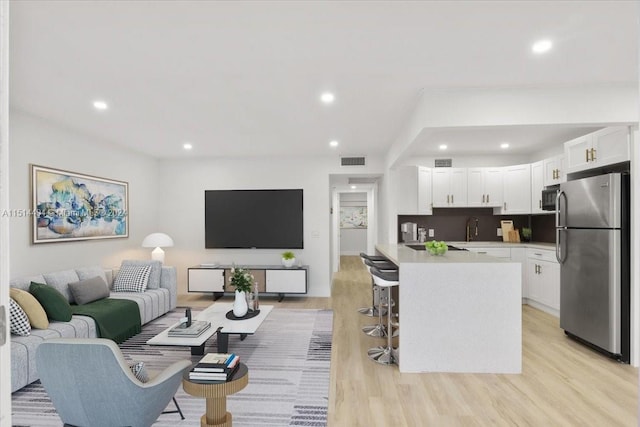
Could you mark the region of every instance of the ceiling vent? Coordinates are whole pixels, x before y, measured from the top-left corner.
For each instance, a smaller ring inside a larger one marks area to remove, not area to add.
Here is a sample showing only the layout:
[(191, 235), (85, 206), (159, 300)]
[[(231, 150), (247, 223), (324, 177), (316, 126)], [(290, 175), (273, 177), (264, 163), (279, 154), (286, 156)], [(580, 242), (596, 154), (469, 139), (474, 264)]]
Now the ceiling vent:
[(341, 166), (365, 166), (365, 157), (341, 157)]
[(452, 159), (450, 158), (448, 159), (435, 159), (434, 164), (435, 167), (452, 167)]

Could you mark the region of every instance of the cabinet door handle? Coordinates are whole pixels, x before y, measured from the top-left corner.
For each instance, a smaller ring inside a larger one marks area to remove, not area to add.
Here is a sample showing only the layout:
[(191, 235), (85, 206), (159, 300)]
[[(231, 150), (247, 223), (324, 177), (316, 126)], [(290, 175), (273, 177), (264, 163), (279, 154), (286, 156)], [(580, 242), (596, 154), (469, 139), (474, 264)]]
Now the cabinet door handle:
[(590, 151), (591, 151), (591, 161), (596, 161), (596, 151), (593, 147)]
[(506, 212), (507, 208), (507, 204), (508, 203), (504, 202), (504, 208), (503, 208)]
[(448, 193), (447, 198), (447, 202), (449, 205), (450, 201), (450, 196)]
[(485, 201), (485, 196), (483, 193), (482, 198), (482, 202), (484, 205)]
[(540, 198), (539, 203), (539, 208), (542, 209), (542, 202)]
[(453, 205), (454, 201), (454, 195), (451, 195), (451, 202)]
[(542, 253), (534, 253), (534, 255), (538, 256), (542, 256)]
[(586, 162), (589, 162), (589, 150), (587, 149), (585, 149), (585, 152)]
[(487, 203), (489, 203), (489, 193), (488, 195), (487, 193), (486, 198)]

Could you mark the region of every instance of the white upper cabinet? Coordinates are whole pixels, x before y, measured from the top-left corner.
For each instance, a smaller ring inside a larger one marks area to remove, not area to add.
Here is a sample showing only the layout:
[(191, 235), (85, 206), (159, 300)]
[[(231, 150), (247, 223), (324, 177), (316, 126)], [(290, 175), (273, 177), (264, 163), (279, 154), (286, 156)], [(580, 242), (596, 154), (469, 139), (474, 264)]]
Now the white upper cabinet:
[(431, 192), (432, 188), (431, 177), (431, 169), (420, 166), (406, 166), (398, 169), (395, 174), (395, 197), (397, 214), (411, 215), (422, 214), (431, 214)]
[(472, 207), (500, 207), (503, 202), (503, 168), (469, 168), (467, 171), (467, 206)]
[(432, 214), (432, 171), (430, 168), (419, 166), (418, 169), (418, 183), (417, 206), (418, 214)]
[(601, 130), (567, 142), (564, 144), (565, 151), (566, 173), (572, 173), (603, 166), (622, 162), (630, 160), (629, 127), (621, 126), (623, 127), (609, 127)]
[(433, 203), (433, 207), (463, 207), (467, 206), (467, 168), (434, 168), (432, 171), (432, 177), (433, 189), (432, 193)]
[(541, 195), (543, 190), (545, 186), (544, 181), (544, 168), (546, 160), (544, 161), (539, 161), (531, 164), (531, 213), (534, 214), (545, 213), (549, 212), (542, 210), (542, 199)]
[(503, 203), (500, 214), (529, 214), (531, 210), (531, 166), (530, 164), (510, 166), (504, 168), (504, 196)]
[(544, 186), (550, 186), (559, 184), (566, 181), (566, 173), (564, 165), (564, 155), (561, 155), (550, 158), (544, 160)]

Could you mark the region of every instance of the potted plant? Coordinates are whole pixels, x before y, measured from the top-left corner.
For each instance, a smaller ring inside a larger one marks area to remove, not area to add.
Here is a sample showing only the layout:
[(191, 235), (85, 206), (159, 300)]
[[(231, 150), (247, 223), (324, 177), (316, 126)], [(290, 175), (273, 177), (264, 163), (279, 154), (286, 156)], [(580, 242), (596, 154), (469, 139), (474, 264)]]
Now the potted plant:
[(532, 232), (531, 228), (523, 227), (521, 231), (522, 236), (522, 240), (525, 242), (529, 242), (531, 240)]
[(254, 280), (254, 276), (247, 270), (240, 268), (233, 267), (231, 270), (231, 276), (228, 281), (235, 287), (235, 298), (233, 308), (233, 314), (237, 317), (242, 317), (246, 315), (248, 311), (248, 305), (246, 299), (246, 295), (251, 291)]
[(295, 254), (291, 251), (286, 251), (281, 254), (282, 258), (282, 264), (286, 267), (292, 267), (295, 263), (296, 259), (295, 258)]

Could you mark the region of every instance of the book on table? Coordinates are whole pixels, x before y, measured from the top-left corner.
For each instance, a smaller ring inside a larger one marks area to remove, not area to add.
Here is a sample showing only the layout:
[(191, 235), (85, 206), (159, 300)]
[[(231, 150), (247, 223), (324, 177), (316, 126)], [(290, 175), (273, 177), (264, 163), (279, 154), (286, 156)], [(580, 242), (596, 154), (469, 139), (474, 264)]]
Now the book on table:
[(186, 326), (186, 323), (182, 323), (170, 329), (167, 336), (174, 337), (196, 337), (200, 335), (211, 327), (211, 323), (207, 321), (193, 321), (190, 326)]
[[(227, 368), (223, 371), (219, 372), (209, 372), (195, 371), (193, 370), (189, 372), (189, 379), (199, 381), (228, 381), (238, 369), (240, 365), (238, 360), (233, 366), (234, 367)], [(239, 360), (238, 355), (235, 359)]]
[(235, 369), (238, 365), (240, 360), (239, 356), (233, 353), (229, 354), (225, 353), (208, 353), (192, 368), (191, 373), (198, 374), (226, 374)]

